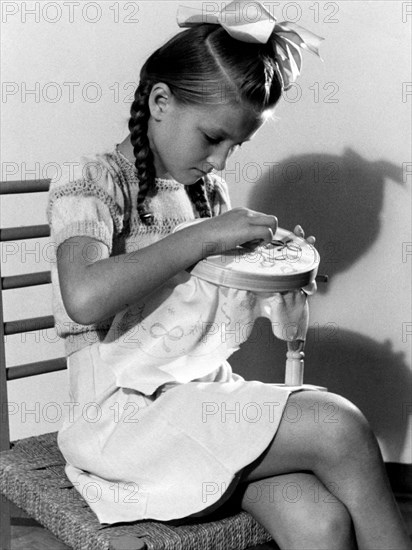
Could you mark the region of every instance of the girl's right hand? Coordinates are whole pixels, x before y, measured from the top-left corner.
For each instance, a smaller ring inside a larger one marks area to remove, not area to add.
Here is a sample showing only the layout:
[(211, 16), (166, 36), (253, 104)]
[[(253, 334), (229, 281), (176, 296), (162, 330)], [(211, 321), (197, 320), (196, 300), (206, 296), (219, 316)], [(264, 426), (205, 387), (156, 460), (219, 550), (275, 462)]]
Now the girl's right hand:
[(201, 238), (205, 245), (203, 248), (205, 253), (204, 257), (213, 254), (220, 254), (237, 246), (241, 246), (252, 251), (258, 246), (272, 241), (278, 226), (278, 222), (277, 217), (241, 207), (230, 210), (222, 215), (207, 219), (202, 223), (197, 224), (196, 228), (200, 231)]

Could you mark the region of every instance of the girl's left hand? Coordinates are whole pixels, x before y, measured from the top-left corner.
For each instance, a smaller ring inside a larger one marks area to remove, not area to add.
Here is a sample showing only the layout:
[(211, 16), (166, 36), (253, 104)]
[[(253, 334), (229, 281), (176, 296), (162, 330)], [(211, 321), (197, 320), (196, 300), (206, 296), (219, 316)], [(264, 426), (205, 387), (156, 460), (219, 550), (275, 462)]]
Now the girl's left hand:
[[(296, 236), (303, 238), (305, 238), (305, 234), (303, 229), (300, 225), (296, 225), (293, 231)], [(314, 245), (316, 241), (316, 238), (313, 236), (309, 236), (306, 240), (309, 244)]]

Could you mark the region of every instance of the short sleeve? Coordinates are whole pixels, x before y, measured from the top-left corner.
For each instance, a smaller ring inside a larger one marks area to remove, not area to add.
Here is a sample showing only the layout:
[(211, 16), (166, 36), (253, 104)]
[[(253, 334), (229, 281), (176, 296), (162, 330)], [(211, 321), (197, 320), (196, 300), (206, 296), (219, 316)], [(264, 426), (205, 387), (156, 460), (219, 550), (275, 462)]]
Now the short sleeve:
[(219, 215), (231, 209), (231, 203), (228, 188), (225, 180), (216, 174), (209, 174), (206, 178), (206, 189), (212, 210), (213, 216)]
[(114, 234), (122, 231), (123, 223), (123, 206), (120, 193), (117, 191), (116, 174), (108, 162), (102, 155), (95, 157), (83, 157), (80, 163), (69, 163), (66, 171), (59, 179), (51, 183), (47, 211), (47, 216), (51, 231), (51, 238), (56, 248), (67, 239), (76, 236), (89, 236), (102, 242), (108, 247), (109, 255), (112, 251)]

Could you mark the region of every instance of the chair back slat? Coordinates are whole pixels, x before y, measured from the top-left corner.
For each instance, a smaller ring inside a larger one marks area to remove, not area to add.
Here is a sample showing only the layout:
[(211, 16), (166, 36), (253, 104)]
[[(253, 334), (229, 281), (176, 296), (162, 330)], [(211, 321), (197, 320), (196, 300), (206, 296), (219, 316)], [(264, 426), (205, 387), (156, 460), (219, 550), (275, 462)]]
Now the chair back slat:
[(43, 179), (39, 180), (29, 180), (7, 181), (0, 181), (0, 195), (13, 194), (29, 193), (38, 192), (44, 192), (48, 191), (50, 184), (51, 179)]
[(36, 362), (28, 363), (12, 367), (8, 367), (6, 370), (6, 377), (8, 381), (15, 380), (36, 375), (37, 375), (64, 370), (67, 368), (67, 362), (65, 357), (58, 358)]
[[(2, 451), (10, 448), (10, 433), (8, 413), (8, 407), (6, 406), (4, 411), (4, 404), (8, 404), (8, 399), (6, 369), (6, 360), (5, 345), (3, 321), (3, 306), (2, 293), (0, 288), (0, 313), (1, 317), (0, 330), (0, 401), (2, 408), (0, 416), (0, 450)], [(1, 261), (0, 263), (0, 271), (1, 269)]]
[[(20, 275), (2, 276), (0, 263), (0, 388), (0, 402), (7, 404), (7, 381), (14, 380), (36, 375), (60, 371), (67, 368), (67, 361), (65, 357), (28, 363), (7, 367), (6, 346), (6, 337), (10, 335), (27, 333), (55, 327), (55, 321), (53, 315), (4, 322), (4, 314), (2, 294), (6, 290), (31, 287), (51, 283), (51, 271), (44, 271), (36, 273), (29, 273)], [(49, 224), (0, 228), (0, 238), (1, 242), (46, 238), (50, 236)], [(50, 178), (25, 181), (0, 181), (0, 195), (5, 195), (47, 192), (50, 186)], [(8, 409), (6, 405), (1, 411), (0, 420), (1, 427), (0, 434), (0, 450), (8, 449), (10, 445), (10, 430)], [(16, 218), (16, 224), (21, 220)]]
[(55, 326), (54, 318), (51, 314), (50, 316), (44, 316), (13, 321), (9, 321), (4, 323), (4, 335), (7, 336), (15, 334), (18, 334), (52, 328)]
[(39, 285), (48, 284), (51, 282), (51, 275), (50, 271), (44, 271), (42, 272), (25, 274), (21, 275), (9, 276), (2, 278), (2, 286), (3, 290), (7, 290), (21, 288), (30, 287)]
[(43, 225), (31, 226), (27, 226), (7, 228), (0, 228), (0, 241), (2, 242), (20, 240), (37, 238), (50, 237), (50, 230), (49, 225), (45, 224)]

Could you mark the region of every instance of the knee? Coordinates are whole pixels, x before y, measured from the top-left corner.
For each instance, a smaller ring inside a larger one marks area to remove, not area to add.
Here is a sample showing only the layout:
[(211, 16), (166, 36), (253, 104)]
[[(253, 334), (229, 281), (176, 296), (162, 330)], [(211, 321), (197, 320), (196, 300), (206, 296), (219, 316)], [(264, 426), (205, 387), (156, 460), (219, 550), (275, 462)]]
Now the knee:
[(318, 550), (351, 550), (354, 546), (354, 534), (351, 517), (343, 504), (336, 503), (324, 504), (319, 510), (314, 510), (313, 506), (308, 506), (306, 510), (302, 510), (294, 517), (293, 528), (287, 529), (278, 540), (284, 548), (315, 548)]
[(380, 454), (378, 443), (369, 423), (361, 411), (350, 401), (340, 396), (333, 394), (328, 394), (332, 397), (332, 401), (337, 407), (337, 412), (336, 417), (337, 421), (331, 431), (332, 441), (332, 445), (335, 450), (340, 456), (355, 453)]
[(324, 460), (327, 456), (331, 460), (341, 461), (354, 456), (375, 457), (380, 456), (380, 450), (375, 436), (367, 420), (363, 414), (352, 402), (341, 396), (331, 393), (322, 393), (317, 396), (315, 403), (308, 401), (308, 414), (314, 415), (314, 411), (317, 411), (316, 423), (319, 431), (317, 440), (319, 444), (317, 451), (320, 460)]
[(329, 510), (323, 510), (322, 517), (317, 518), (316, 523), (312, 520), (309, 534), (310, 540), (319, 545), (317, 548), (324, 548), (329, 550), (338, 549), (343, 549), (348, 550), (352, 548), (354, 539), (352, 521), (348, 512), (344, 506), (331, 503)]

